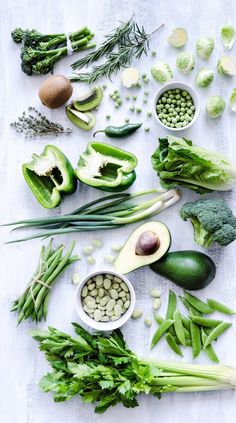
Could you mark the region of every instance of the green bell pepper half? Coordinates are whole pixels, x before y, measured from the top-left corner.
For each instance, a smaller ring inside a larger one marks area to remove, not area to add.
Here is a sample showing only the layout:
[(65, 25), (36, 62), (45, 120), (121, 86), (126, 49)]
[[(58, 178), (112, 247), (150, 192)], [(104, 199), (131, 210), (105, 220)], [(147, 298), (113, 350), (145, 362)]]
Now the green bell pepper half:
[(108, 144), (94, 141), (89, 143), (85, 152), (80, 156), (78, 164), (75, 170), (75, 174), (80, 181), (89, 186), (105, 191), (114, 192), (118, 192), (126, 190), (132, 185), (136, 178), (135, 168), (138, 162), (136, 157), (132, 154), (119, 148), (112, 146)]
[(49, 209), (57, 207), (61, 202), (62, 194), (70, 194), (76, 191), (77, 185), (77, 181), (75, 177), (73, 168), (66, 156), (62, 153), (60, 149), (52, 145), (47, 145), (40, 155), (32, 154), (32, 161), (29, 163), (23, 164), (22, 169), (24, 178), (35, 197), (42, 206)]

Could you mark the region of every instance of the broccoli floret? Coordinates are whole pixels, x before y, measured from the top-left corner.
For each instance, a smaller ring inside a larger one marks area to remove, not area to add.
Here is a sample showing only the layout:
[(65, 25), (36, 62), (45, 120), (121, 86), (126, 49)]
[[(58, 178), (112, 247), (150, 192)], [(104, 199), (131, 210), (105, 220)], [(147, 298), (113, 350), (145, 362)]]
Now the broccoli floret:
[(17, 43), (21, 43), (23, 41), (23, 37), (25, 32), (22, 28), (16, 28), (11, 32), (11, 36), (14, 42)]
[(183, 220), (191, 220), (194, 231), (194, 239), (196, 243), (203, 247), (207, 248), (212, 245), (213, 242), (217, 242), (219, 245), (226, 246), (236, 239), (236, 218), (231, 210), (224, 200), (217, 199), (215, 200), (198, 200), (194, 202), (189, 202), (183, 205), (180, 211), (180, 215)]

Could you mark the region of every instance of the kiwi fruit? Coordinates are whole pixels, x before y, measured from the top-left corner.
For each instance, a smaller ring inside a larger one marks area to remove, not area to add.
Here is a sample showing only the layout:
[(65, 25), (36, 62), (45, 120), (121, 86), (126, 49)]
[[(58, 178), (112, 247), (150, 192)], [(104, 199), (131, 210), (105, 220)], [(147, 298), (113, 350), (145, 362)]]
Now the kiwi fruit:
[(51, 109), (55, 109), (61, 106), (66, 103), (71, 96), (73, 91), (72, 85), (69, 79), (62, 75), (52, 75), (41, 84), (39, 91), (39, 97), (43, 105)]

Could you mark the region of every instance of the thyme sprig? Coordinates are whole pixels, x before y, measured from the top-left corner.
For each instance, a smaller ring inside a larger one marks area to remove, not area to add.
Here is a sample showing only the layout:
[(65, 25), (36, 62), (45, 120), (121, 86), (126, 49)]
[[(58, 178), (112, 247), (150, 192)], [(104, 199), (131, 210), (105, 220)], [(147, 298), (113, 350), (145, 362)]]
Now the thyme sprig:
[(44, 136), (53, 135), (57, 136), (62, 134), (67, 135), (71, 134), (72, 130), (69, 128), (65, 128), (59, 123), (48, 120), (46, 116), (45, 116), (33, 107), (28, 107), (28, 116), (25, 112), (19, 117), (17, 121), (10, 123), (10, 126), (15, 129), (17, 133), (25, 134), (25, 138), (44, 137)]
[[(124, 35), (122, 40), (117, 43), (118, 51), (109, 51), (108, 53), (104, 50), (102, 55), (102, 50), (100, 51), (99, 58), (104, 55), (107, 60), (103, 63), (92, 68), (91, 72), (77, 73), (69, 79), (75, 82), (77, 81), (86, 83), (91, 84), (102, 77), (106, 77), (111, 79), (112, 75), (117, 73), (121, 67), (129, 66), (134, 58), (139, 59), (143, 54), (147, 55), (149, 48), (149, 41), (151, 36), (161, 29), (165, 25), (163, 24), (150, 34), (147, 34), (143, 26), (140, 28), (136, 22), (132, 22), (131, 26), (131, 30), (127, 31)], [(76, 67), (72, 65), (73, 69), (76, 69)], [(86, 64), (85, 59), (84, 60), (84, 64)]]

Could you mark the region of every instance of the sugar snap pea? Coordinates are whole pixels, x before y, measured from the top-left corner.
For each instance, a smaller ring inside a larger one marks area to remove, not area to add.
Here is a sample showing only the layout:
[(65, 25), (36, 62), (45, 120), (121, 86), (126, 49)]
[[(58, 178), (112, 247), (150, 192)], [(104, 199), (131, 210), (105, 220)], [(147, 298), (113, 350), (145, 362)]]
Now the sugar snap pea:
[(162, 318), (159, 314), (155, 313), (153, 313), (155, 321), (159, 324), (158, 325), (162, 324), (164, 322), (164, 318)]
[[(209, 344), (205, 349), (205, 351), (207, 355), (210, 359), (212, 361), (218, 363), (219, 361), (219, 360), (211, 344)], [(205, 332), (203, 328), (201, 328), (201, 336), (203, 346), (204, 344), (205, 343), (207, 338), (207, 334)]]
[(173, 313), (174, 325), (174, 329), (177, 337), (182, 345), (185, 345), (185, 334), (183, 325), (181, 315), (179, 311), (180, 310), (175, 310), (174, 315)]
[(221, 303), (213, 299), (207, 299), (207, 301), (209, 305), (213, 310), (223, 313), (223, 314), (232, 315), (236, 314), (236, 312), (224, 304)]
[(184, 316), (182, 314), (181, 318), (182, 318), (183, 325), (185, 328), (186, 329), (187, 329), (189, 333), (190, 329), (190, 320)]
[(186, 291), (184, 291), (184, 293), (185, 297), (190, 305), (196, 309), (200, 312), (204, 314), (208, 314), (213, 313), (214, 310), (208, 305), (210, 304), (205, 303), (193, 295), (190, 294)]
[(202, 326), (210, 328), (214, 328), (218, 326), (219, 324), (224, 323), (220, 320), (216, 320), (203, 317), (197, 316), (191, 316), (191, 320), (195, 323), (200, 326)]
[(160, 339), (169, 328), (173, 325), (174, 321), (175, 320), (167, 319), (169, 320), (165, 320), (158, 328), (154, 334), (154, 335), (151, 342), (151, 349), (153, 349), (156, 344), (157, 344)]
[(192, 354), (193, 358), (197, 357), (200, 354), (201, 350), (201, 339), (200, 330), (197, 324), (195, 324), (192, 320), (190, 323), (190, 327), (192, 346)]
[[(167, 309), (166, 316), (166, 320), (171, 319), (173, 319), (173, 315), (176, 309), (177, 300), (176, 297), (175, 293), (171, 290), (169, 290), (168, 304)], [(171, 326), (169, 330), (173, 337), (175, 335), (174, 328)]]
[(204, 344), (204, 349), (214, 341), (220, 335), (224, 332), (230, 327), (232, 326), (232, 324), (227, 322), (222, 322), (216, 327), (215, 328), (207, 337)]
[(181, 296), (179, 296), (179, 298), (183, 304), (189, 311), (192, 314), (190, 315), (198, 316), (202, 316), (202, 313), (198, 311), (195, 307), (191, 306), (190, 304), (185, 297)]
[(176, 342), (173, 336), (169, 333), (166, 336), (166, 340), (171, 349), (177, 354), (181, 356), (183, 356), (182, 352), (179, 346)]

